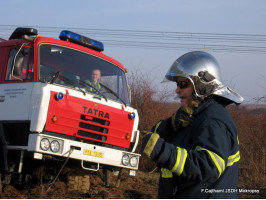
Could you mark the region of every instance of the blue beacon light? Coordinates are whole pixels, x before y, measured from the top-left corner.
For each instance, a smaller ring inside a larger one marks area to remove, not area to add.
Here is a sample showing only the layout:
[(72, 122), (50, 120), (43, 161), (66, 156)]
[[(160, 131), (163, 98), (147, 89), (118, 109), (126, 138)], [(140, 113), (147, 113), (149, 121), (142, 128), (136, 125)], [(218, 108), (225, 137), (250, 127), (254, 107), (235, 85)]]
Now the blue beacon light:
[(60, 38), (71, 39), (71, 38), (77, 40), (81, 40), (81, 35), (75, 33), (70, 31), (64, 30), (65, 31), (61, 31), (59, 38), (62, 39)]
[(76, 33), (66, 30), (62, 30), (59, 36), (59, 38), (62, 40), (69, 40), (71, 42), (87, 47), (100, 52), (104, 50), (104, 46), (103, 43), (96, 40), (94, 40)]
[(133, 120), (134, 118), (135, 120), (135, 113), (133, 112), (131, 113), (129, 113), (129, 119)]
[(55, 97), (57, 101), (62, 100), (64, 96), (63, 93), (59, 92), (55, 95)]

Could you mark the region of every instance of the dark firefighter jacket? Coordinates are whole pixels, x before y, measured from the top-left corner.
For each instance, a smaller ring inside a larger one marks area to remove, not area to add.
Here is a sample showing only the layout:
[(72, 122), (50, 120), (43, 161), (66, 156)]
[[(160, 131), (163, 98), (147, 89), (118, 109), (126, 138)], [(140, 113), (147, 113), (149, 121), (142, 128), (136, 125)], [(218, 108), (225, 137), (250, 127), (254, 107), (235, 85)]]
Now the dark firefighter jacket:
[(200, 104), (194, 114), (194, 120), (189, 126), (177, 132), (173, 132), (171, 126), (170, 118), (163, 121), (156, 131), (165, 141), (161, 151), (154, 161), (156, 162), (161, 169), (158, 198), (237, 198), (238, 173), (238, 169), (240, 157), (239, 150), (239, 145), (236, 127), (232, 118), (223, 105), (219, 104), (214, 99), (210, 99)]

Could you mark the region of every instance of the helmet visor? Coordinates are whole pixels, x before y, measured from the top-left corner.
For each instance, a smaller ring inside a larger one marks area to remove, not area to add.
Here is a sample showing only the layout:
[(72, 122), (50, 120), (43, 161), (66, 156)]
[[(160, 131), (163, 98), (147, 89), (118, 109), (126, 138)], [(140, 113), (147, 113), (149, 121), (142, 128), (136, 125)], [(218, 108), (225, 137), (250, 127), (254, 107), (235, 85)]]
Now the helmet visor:
[(177, 81), (178, 77), (182, 77), (187, 78), (191, 80), (190, 76), (189, 75), (189, 74), (182, 70), (178, 68), (178, 64), (179, 64), (177, 60), (172, 64), (172, 65), (166, 74), (164, 79), (163, 79), (162, 83), (164, 82), (173, 81)]

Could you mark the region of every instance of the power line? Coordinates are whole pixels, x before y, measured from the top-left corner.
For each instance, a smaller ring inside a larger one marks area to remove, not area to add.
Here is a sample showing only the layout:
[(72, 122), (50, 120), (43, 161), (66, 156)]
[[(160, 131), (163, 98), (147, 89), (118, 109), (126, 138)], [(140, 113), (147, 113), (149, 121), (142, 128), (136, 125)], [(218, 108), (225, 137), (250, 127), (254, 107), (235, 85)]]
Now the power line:
[[(133, 30), (124, 30), (104, 29), (94, 29), (84, 28), (64, 27), (49, 27), (33, 26), (29, 26), (33, 28), (40, 29), (45, 32), (54, 32), (56, 29), (60, 31), (64, 29), (70, 29), (75, 30), (82, 31), (85, 33), (91, 33), (92, 31), (95, 33), (109, 33), (109, 35), (113, 34), (114, 35), (118, 35), (139, 36), (144, 36), (142, 35), (151, 36), (156, 36), (165, 37), (163, 36), (170, 37), (181, 37), (175, 35), (185, 35), (186, 37), (190, 36), (190, 37), (202, 35), (200, 36), (206, 36), (219, 37), (235, 39), (247, 39), (251, 38), (252, 39), (257, 38), (261, 38), (264, 42), (266, 39), (266, 35), (252, 34), (230, 34), (210, 33), (203, 33), (193, 32), (195, 33), (189, 32), (179, 32), (153, 31)], [(20, 27), (17, 25), (1, 25), (0, 24), (1, 30), (5, 30), (12, 31), (17, 27)]]
[(250, 53), (254, 52), (261, 53), (266, 53), (266, 49), (265, 47), (247, 46), (243, 46), (223, 45), (201, 44), (195, 44), (171, 43), (158, 43), (146, 42), (126, 41), (105, 40), (101, 40), (106, 44), (107, 44), (111, 46), (115, 46), (132, 47), (139, 48), (143, 47), (152, 48), (160, 48), (172, 50), (181, 49), (206, 49), (214, 51), (232, 52), (245, 53)]
[[(62, 30), (66, 29), (103, 41), (106, 45), (115, 47), (136, 48), (146, 48), (174, 50), (179, 49), (204, 49), (214, 51), (245, 53), (266, 53), (266, 35), (252, 34), (232, 34), (210, 33), (174, 32), (164, 31), (154, 31), (132, 30), (99, 29), (60, 27), (52, 27), (32, 26), (30, 27), (38, 29), (38, 31), (46, 36), (53, 37), (57, 37)], [(18, 26), (14, 25), (0, 25), (0, 37), (4, 38), (8, 38), (13, 31)]]

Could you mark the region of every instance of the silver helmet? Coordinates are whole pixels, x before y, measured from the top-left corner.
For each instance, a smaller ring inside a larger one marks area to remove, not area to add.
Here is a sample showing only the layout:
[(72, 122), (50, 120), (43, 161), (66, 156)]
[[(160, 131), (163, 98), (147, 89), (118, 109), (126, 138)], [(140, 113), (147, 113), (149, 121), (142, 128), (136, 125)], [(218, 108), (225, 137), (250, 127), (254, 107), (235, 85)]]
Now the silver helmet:
[(221, 79), (221, 75), (219, 65), (216, 59), (211, 55), (205, 52), (199, 51), (194, 51), (185, 54), (178, 58), (173, 64), (168, 71), (165, 76), (165, 81), (176, 81), (180, 77), (184, 77), (189, 79), (192, 83), (195, 91), (194, 95), (196, 98), (203, 99), (211, 95), (215, 95), (220, 96), (229, 100), (239, 105), (245, 99), (228, 87), (223, 85)]

